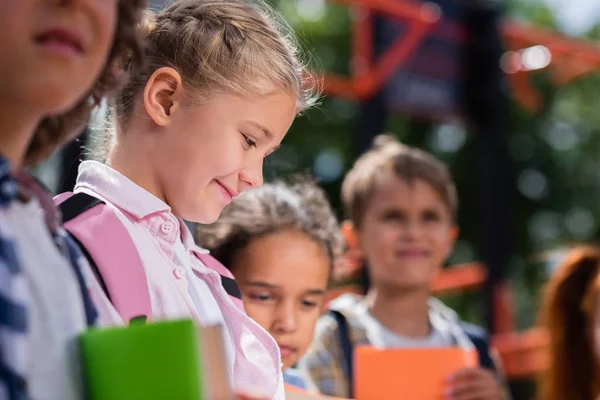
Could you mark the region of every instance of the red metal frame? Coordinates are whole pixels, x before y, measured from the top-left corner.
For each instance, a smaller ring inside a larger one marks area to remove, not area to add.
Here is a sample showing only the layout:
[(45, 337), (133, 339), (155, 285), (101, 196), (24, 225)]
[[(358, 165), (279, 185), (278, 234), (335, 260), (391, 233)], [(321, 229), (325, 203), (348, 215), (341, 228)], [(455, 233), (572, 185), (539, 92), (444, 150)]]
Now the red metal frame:
[[(324, 74), (324, 89), (327, 94), (357, 100), (363, 100), (378, 92), (393, 72), (404, 65), (414, 50), (420, 45), (427, 34), (438, 22), (438, 16), (434, 10), (419, 2), (407, 0), (329, 0), (334, 3), (350, 6), (353, 12), (352, 61), (350, 76), (344, 76), (329, 74)], [(508, 50), (518, 51), (534, 45), (542, 45), (548, 48), (552, 55), (552, 61), (549, 67), (555, 84), (563, 85), (590, 73), (600, 70), (600, 47), (586, 41), (573, 39), (559, 34), (546, 31), (507, 19), (503, 23), (501, 27)], [(372, 20), (374, 14), (386, 15), (408, 23), (407, 34), (400, 38), (383, 54), (376, 60), (373, 55)], [(529, 73), (524, 70), (509, 75), (510, 86), (517, 101), (525, 108), (533, 112), (537, 111), (543, 106), (541, 98), (529, 82)]]
[(483, 285), (487, 278), (487, 268), (483, 264), (476, 262), (466, 264), (456, 265), (445, 269), (435, 277), (431, 284), (431, 290), (437, 294), (445, 294), (468, 291), (478, 289)]
[[(549, 49), (552, 56), (552, 62), (548, 66), (554, 85), (564, 85), (593, 72), (600, 70), (600, 47), (590, 42), (571, 38), (555, 33), (518, 23), (507, 19), (502, 26), (506, 44), (509, 50), (518, 51), (525, 48), (537, 45), (542, 45)], [(543, 106), (541, 98), (529, 81), (527, 72), (521, 71), (513, 74), (509, 74), (510, 84), (516, 99), (528, 110), (532, 112), (539, 111)]]
[[(352, 60), (350, 77), (346, 77), (330, 74), (324, 74), (324, 90), (328, 94), (359, 100), (365, 99), (378, 92), (389, 77), (407, 61), (409, 57), (420, 44), (436, 23), (437, 16), (432, 10), (414, 2), (379, 0), (333, 0), (334, 3), (351, 6), (353, 13)], [(376, 60), (374, 59), (372, 33), (372, 18), (375, 13), (382, 14), (408, 22), (407, 34), (396, 40), (389, 49)]]

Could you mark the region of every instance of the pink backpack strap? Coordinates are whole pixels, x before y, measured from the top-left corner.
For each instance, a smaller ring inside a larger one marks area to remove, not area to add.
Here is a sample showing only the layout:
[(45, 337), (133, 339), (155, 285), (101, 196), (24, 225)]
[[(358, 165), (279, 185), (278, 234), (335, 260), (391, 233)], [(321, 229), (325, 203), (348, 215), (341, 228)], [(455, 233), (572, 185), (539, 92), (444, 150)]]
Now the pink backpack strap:
[(220, 274), (222, 285), (235, 305), (243, 311), (245, 312), (240, 291), (234, 277), (228, 269), (216, 259), (210, 255), (197, 252), (194, 253), (206, 267)]
[(125, 226), (113, 210), (102, 201), (85, 193), (74, 194), (69, 192), (56, 196), (54, 200), (63, 215), (63, 226), (80, 244), (100, 282), (104, 284), (104, 288), (114, 306), (125, 322), (136, 317), (146, 316), (147, 320), (152, 319), (151, 306), (147, 281), (143, 264), (136, 247)]

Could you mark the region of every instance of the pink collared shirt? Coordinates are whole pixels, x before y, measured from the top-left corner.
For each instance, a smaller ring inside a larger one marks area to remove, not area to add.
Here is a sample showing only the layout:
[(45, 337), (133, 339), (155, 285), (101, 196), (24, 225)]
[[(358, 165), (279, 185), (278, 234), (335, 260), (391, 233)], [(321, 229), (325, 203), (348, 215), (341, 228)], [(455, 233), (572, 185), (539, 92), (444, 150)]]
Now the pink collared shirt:
[[(107, 205), (114, 207), (131, 236), (140, 254), (148, 281), (153, 320), (185, 318), (191, 318), (199, 324), (214, 319), (216, 313), (211, 310), (210, 315), (196, 307), (190, 293), (190, 279), (197, 280), (195, 287), (207, 288), (211, 291), (200, 295), (212, 295), (215, 300), (206, 303), (217, 304), (220, 310), (215, 310), (223, 319), (228, 332), (226, 341), (230, 340), (232, 349), (229, 362), (234, 387), (241, 392), (257, 392), (274, 399), (285, 399), (279, 349), (273, 338), (261, 327), (236, 306), (223, 288), (219, 274), (207, 268), (195, 255), (208, 252), (195, 244), (191, 233), (184, 223), (172, 213), (168, 205), (123, 175), (103, 164), (93, 161), (85, 161), (80, 166), (75, 192), (83, 192), (105, 201)], [(98, 305), (101, 319), (109, 324), (120, 322), (98, 283), (91, 284), (92, 297)], [(175, 263), (175, 249), (179, 237), (190, 257), (192, 275), (185, 273), (181, 266)]]

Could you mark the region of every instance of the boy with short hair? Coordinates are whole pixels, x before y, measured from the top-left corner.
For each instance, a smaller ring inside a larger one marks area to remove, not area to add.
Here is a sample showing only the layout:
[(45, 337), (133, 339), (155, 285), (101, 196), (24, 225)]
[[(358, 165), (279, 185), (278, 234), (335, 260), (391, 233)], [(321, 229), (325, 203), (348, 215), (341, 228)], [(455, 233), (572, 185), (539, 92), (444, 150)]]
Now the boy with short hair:
[(458, 400), (488, 400), (505, 399), (507, 395), (499, 377), (500, 372), (491, 354), (486, 334), (482, 329), (462, 322), (456, 313), (431, 296), (430, 281), (441, 268), (451, 252), (458, 233), (455, 218), (458, 200), (454, 184), (447, 169), (442, 163), (423, 151), (403, 145), (390, 136), (380, 136), (375, 139), (373, 148), (358, 159), (344, 180), (342, 190), (343, 203), (363, 258), (367, 264), (371, 284), (365, 297), (359, 298), (353, 295), (344, 295), (332, 302), (331, 311), (319, 321), (313, 345), (302, 361), (302, 366), (323, 394), (341, 397), (352, 397), (352, 349), (357, 345), (371, 345), (381, 348), (416, 347), (442, 347), (457, 346), (478, 351), (480, 368), (462, 370), (448, 379), (447, 397)]

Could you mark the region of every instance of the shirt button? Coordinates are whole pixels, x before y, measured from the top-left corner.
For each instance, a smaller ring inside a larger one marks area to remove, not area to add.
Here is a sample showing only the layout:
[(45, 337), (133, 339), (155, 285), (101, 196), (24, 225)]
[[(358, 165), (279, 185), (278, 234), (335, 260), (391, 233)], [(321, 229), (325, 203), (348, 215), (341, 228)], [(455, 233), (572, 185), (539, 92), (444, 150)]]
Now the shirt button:
[(165, 222), (161, 225), (161, 229), (163, 233), (168, 234), (172, 232), (174, 227), (173, 223), (168, 221), (166, 222)]
[(176, 267), (174, 270), (174, 276), (178, 279), (182, 279), (185, 275), (185, 269), (182, 267)]

